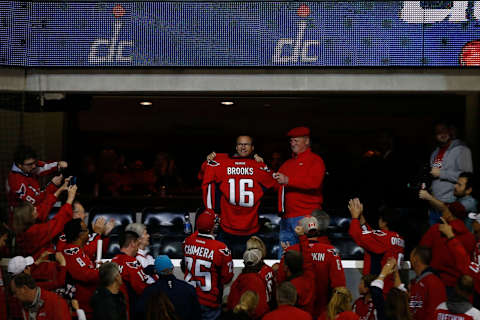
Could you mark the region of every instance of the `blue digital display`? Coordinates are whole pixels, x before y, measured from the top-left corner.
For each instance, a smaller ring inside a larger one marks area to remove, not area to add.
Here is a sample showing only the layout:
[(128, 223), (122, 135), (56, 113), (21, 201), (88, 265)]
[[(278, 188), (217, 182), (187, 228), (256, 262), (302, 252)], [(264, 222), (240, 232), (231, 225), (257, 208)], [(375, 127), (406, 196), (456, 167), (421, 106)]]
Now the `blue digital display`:
[(250, 2), (231, 1), (215, 2), (186, 1), (180, 2), (149, 1), (145, 2), (35, 2), (1, 1), (0, 6), (0, 65), (40, 67), (49, 66), (75, 66), (96, 67), (106, 66), (191, 67), (282, 66), (373, 67), (406, 66), (480, 66), (480, 1), (382, 1), (270, 2), (266, 1)]

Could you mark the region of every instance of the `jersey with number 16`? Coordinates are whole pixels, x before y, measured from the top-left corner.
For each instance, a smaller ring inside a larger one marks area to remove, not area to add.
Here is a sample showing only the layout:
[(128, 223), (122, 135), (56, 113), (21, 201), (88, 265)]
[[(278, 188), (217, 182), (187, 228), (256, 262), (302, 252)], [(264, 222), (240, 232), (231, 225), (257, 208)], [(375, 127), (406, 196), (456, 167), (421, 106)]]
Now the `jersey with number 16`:
[(260, 200), (263, 196), (265, 188), (271, 188), (276, 182), (273, 178), (271, 173), (264, 163), (259, 163), (252, 159), (244, 158), (227, 158), (216, 161), (209, 162), (205, 171), (202, 184), (204, 203), (207, 208), (213, 209), (217, 206), (215, 192), (217, 185), (221, 194), (220, 202), (221, 216), (220, 224), (223, 230), (229, 233), (237, 235), (249, 235), (259, 231), (258, 216), (258, 209), (260, 204)]

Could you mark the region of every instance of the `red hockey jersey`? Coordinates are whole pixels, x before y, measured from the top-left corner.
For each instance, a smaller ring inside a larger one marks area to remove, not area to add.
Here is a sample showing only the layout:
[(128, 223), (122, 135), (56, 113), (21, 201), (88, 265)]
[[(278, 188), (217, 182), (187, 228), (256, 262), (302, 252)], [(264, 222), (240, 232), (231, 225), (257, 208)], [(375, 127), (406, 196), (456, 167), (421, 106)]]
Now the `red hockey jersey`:
[(185, 240), (183, 245), (185, 270), (185, 275), (184, 280), (194, 286), (196, 290), (200, 304), (214, 308), (220, 306), (223, 293), (223, 285), (229, 283), (233, 277), (233, 263), (231, 253), (225, 244), (219, 241), (215, 240), (213, 236), (199, 233), (194, 233)]
[[(365, 250), (363, 274), (379, 274), (382, 268), (389, 258), (393, 257), (399, 262), (403, 261), (403, 255), (405, 244), (404, 240), (397, 232), (385, 230), (373, 230), (366, 225), (361, 226), (359, 219), (352, 219), (350, 224), (349, 233), (355, 242)], [(393, 285), (393, 276), (391, 275), (385, 279), (384, 293), (388, 292)]]
[[(267, 301), (269, 304), (273, 303), (273, 302), (275, 298), (276, 287), (274, 279), (274, 273), (273, 268), (264, 263), (260, 271), (258, 272), (261, 277), (265, 281), (267, 288)], [(272, 305), (269, 306), (272, 307)]]
[(45, 189), (41, 189), (37, 177), (38, 176), (46, 175), (55, 172), (59, 163), (55, 162), (48, 163), (41, 161), (37, 161), (37, 166), (33, 173), (34, 174), (26, 174), (14, 164), (13, 164), (8, 176), (7, 190), (8, 194), (8, 202), (9, 206), (12, 210), (17, 205), (19, 200), (23, 201), (27, 201), (34, 205), (37, 205), (45, 199), (47, 193), (51, 193), (55, 192), (57, 188), (53, 183), (49, 183)]
[(147, 282), (148, 278), (144, 272), (143, 268), (140, 263), (136, 259), (136, 257), (132, 257), (128, 255), (123, 253), (119, 253), (112, 260), (112, 262), (118, 263), (123, 282), (124, 280), (135, 292), (137, 295), (141, 295), (143, 291), (147, 286)]
[[(317, 240), (309, 239), (308, 244), (308, 248), (311, 255), (315, 272), (316, 286), (315, 284), (316, 291), (315, 312), (312, 316), (316, 317), (320, 315), (325, 311), (330, 298), (330, 292), (332, 288), (346, 286), (345, 276), (341, 260), (335, 248), (330, 245), (319, 243)], [(282, 257), (277, 275), (278, 283), (285, 281), (284, 266), (284, 258)], [(285, 250), (293, 250), (300, 251), (300, 244), (296, 244), (289, 247)]]
[[(102, 238), (101, 234), (93, 233), (89, 234), (89, 238), (86, 244), (82, 248), (85, 253), (92, 261), (97, 261), (96, 256), (97, 250), (98, 240), (103, 240), (102, 245), (102, 252), (105, 253), (108, 251), (109, 237)], [(61, 233), (56, 244), (56, 251), (63, 251), (63, 250), (67, 244), (65, 234)]]
[(228, 158), (226, 159), (213, 161), (209, 162), (205, 170), (202, 185), (203, 197), (206, 208), (213, 209), (216, 207), (215, 200), (215, 189), (218, 183), (221, 194), (220, 202), (221, 216), (220, 224), (223, 230), (229, 233), (237, 235), (249, 235), (259, 231), (258, 216), (258, 209), (264, 193), (263, 189), (273, 187), (276, 182), (273, 178), (271, 173), (264, 163), (259, 163), (252, 159), (242, 158)]
[[(430, 264), (439, 274), (440, 278), (446, 286), (454, 287), (458, 278), (462, 275), (459, 269), (452, 254), (448, 249), (447, 242), (447, 238), (438, 230), (439, 224), (435, 224), (427, 231), (420, 241), (420, 245), (431, 248), (432, 254), (432, 260)], [(456, 219), (449, 222), (457, 239), (461, 242), (469, 257), (471, 256), (475, 245), (475, 238), (466, 227), (462, 220)]]
[(461, 242), (458, 239), (454, 238), (447, 242), (448, 249), (449, 249), (455, 260), (454, 261), (461, 273), (461, 274), (465, 274), (471, 276), (474, 282), (475, 291), (480, 295), (480, 265), (469, 258)]
[(67, 243), (62, 253), (65, 257), (68, 276), (72, 278), (74, 282), (76, 290), (75, 297), (79, 302), (80, 308), (84, 310), (88, 315), (93, 311), (90, 306), (89, 302), (99, 282), (99, 274), (94, 264), (81, 248), (77, 245)]
[(438, 306), (433, 319), (438, 320), (476, 320), (480, 319), (480, 311), (474, 307), (470, 308), (467, 312), (463, 313), (455, 313), (451, 311), (449, 311), (445, 301)]
[(446, 290), (442, 281), (434, 274), (430, 268), (427, 268), (420, 276), (411, 281), (409, 302), (410, 310), (414, 319), (418, 320), (429, 319), (433, 319), (437, 306), (446, 300)]

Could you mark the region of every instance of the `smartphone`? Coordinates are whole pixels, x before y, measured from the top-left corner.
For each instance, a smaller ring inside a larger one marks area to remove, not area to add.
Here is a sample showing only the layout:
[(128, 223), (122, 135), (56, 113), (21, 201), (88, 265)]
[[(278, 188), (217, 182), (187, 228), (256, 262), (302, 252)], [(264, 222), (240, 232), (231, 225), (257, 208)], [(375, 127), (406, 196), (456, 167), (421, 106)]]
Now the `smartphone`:
[(77, 183), (77, 177), (73, 176), (70, 180), (68, 185), (70, 186), (78, 184)]

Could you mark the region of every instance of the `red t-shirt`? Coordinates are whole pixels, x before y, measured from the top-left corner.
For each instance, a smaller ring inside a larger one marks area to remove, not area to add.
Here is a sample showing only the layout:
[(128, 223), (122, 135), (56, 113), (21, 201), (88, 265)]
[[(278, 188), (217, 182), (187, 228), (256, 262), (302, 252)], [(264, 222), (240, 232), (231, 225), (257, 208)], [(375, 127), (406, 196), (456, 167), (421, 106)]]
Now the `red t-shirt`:
[(218, 184), (221, 195), (220, 201), (221, 217), (220, 224), (223, 230), (229, 233), (237, 235), (249, 235), (259, 231), (258, 216), (258, 209), (264, 193), (264, 188), (269, 188), (274, 186), (276, 182), (273, 178), (271, 173), (264, 163), (259, 163), (252, 159), (242, 158), (227, 158), (209, 162), (205, 170), (202, 185), (204, 203), (206, 208), (213, 209), (216, 207), (215, 200), (215, 192), (216, 184)]
[(225, 244), (219, 241), (214, 240), (213, 236), (195, 233), (185, 239), (183, 246), (185, 269), (185, 276), (184, 280), (195, 287), (200, 304), (214, 308), (220, 306), (223, 293), (223, 285), (230, 282), (233, 277), (233, 263), (231, 253)]

